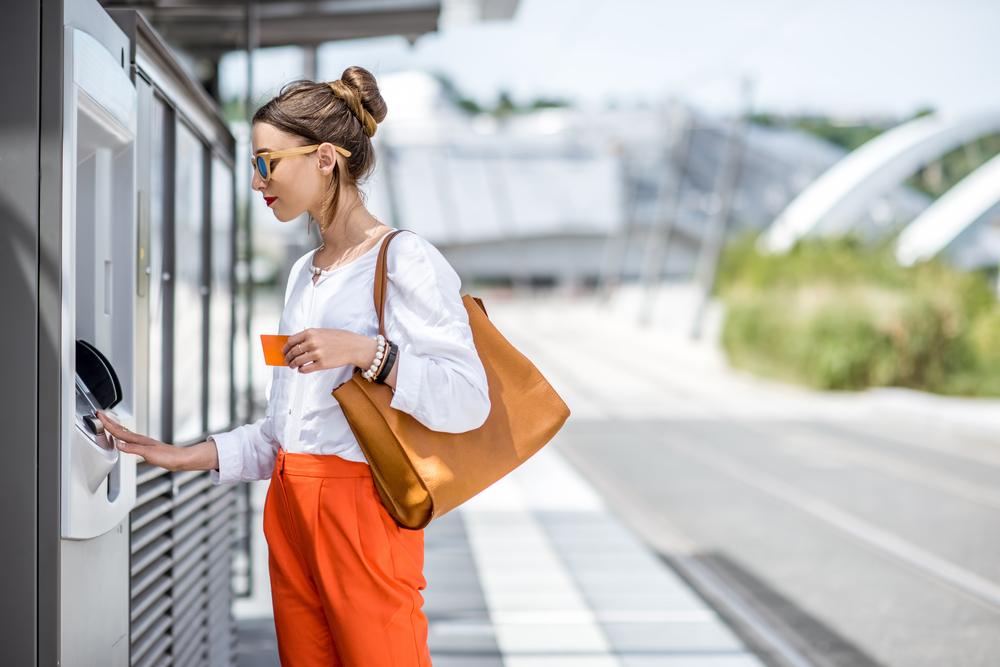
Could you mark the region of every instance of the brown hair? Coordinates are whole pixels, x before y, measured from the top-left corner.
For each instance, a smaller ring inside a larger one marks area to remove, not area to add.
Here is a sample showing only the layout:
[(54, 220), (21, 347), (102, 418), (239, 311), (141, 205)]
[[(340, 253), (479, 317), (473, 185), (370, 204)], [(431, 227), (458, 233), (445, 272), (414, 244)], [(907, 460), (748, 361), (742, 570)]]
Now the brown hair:
[[(351, 156), (347, 158), (347, 175), (341, 174), (338, 165), (334, 169), (334, 174), (322, 214), (325, 221), (332, 220), (337, 211), (341, 182), (355, 185), (363, 181), (375, 167), (375, 154), (370, 137), (374, 135), (378, 124), (386, 117), (387, 109), (374, 77), (368, 70), (358, 66), (351, 66), (344, 70), (339, 80), (326, 83), (300, 79), (285, 84), (279, 93), (255, 112), (251, 123), (265, 122), (285, 132), (303, 138), (301, 146), (329, 142), (351, 151)], [(321, 231), (330, 223), (319, 221)]]

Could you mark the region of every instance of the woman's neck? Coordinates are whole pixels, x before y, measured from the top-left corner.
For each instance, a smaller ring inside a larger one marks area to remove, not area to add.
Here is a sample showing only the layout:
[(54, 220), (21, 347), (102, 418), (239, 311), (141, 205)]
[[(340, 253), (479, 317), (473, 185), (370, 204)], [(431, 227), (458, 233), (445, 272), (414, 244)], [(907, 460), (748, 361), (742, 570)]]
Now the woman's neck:
[[(384, 230), (386, 226), (365, 211), (366, 217), (371, 224), (363, 227), (364, 222), (355, 222), (354, 227), (349, 227), (352, 241), (348, 242), (340, 241), (342, 243), (348, 243), (347, 247), (341, 246), (341, 251), (331, 251), (326, 242), (317, 249), (313, 256), (312, 266), (329, 271), (334, 268), (351, 262), (372, 249), (386, 233)], [(314, 279), (318, 278), (318, 274)]]
[(322, 245), (319, 250), (327, 257), (337, 258), (349, 253), (354, 249), (368, 244), (373, 237), (377, 237), (382, 223), (369, 213), (361, 203), (357, 202), (348, 209), (339, 221), (339, 214), (325, 231), (321, 232)]

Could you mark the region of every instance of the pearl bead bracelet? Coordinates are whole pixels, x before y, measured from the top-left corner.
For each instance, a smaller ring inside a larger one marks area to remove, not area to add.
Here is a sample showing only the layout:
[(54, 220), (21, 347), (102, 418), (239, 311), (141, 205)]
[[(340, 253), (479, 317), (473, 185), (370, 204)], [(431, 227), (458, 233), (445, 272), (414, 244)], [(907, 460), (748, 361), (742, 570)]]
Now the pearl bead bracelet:
[(382, 334), (378, 334), (376, 338), (377, 342), (377, 349), (374, 360), (369, 368), (361, 374), (367, 381), (372, 382), (377, 374), (378, 370), (381, 365), (385, 354), (386, 344), (386, 339)]

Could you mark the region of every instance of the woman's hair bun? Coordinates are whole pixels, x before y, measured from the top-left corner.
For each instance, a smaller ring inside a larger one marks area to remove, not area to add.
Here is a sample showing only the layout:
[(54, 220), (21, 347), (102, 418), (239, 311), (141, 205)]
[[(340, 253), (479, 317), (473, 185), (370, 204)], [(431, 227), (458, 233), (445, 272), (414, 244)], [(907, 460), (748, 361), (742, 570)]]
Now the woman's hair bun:
[(381, 123), (387, 115), (387, 106), (380, 92), (374, 75), (368, 70), (359, 66), (350, 66), (341, 74), (341, 80), (356, 91), (364, 108), (369, 112), (376, 122)]

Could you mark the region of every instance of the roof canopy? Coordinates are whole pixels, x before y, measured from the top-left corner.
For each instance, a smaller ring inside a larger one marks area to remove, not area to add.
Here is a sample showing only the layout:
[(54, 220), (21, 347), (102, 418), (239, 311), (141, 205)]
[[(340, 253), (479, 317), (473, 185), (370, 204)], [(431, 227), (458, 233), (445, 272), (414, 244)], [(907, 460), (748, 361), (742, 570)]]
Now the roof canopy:
[[(104, 8), (136, 8), (144, 15), (169, 44), (194, 56), (216, 58), (229, 51), (245, 49), (247, 45), (247, 8), (253, 6), (257, 19), (255, 27), (257, 47), (319, 44), (327, 41), (387, 35), (403, 35), (412, 40), (421, 35), (437, 29), (443, 0), (100, 0)], [(479, 15), (487, 14), (496, 2), (477, 0), (483, 4)], [(516, 1), (508, 3), (513, 11)]]

